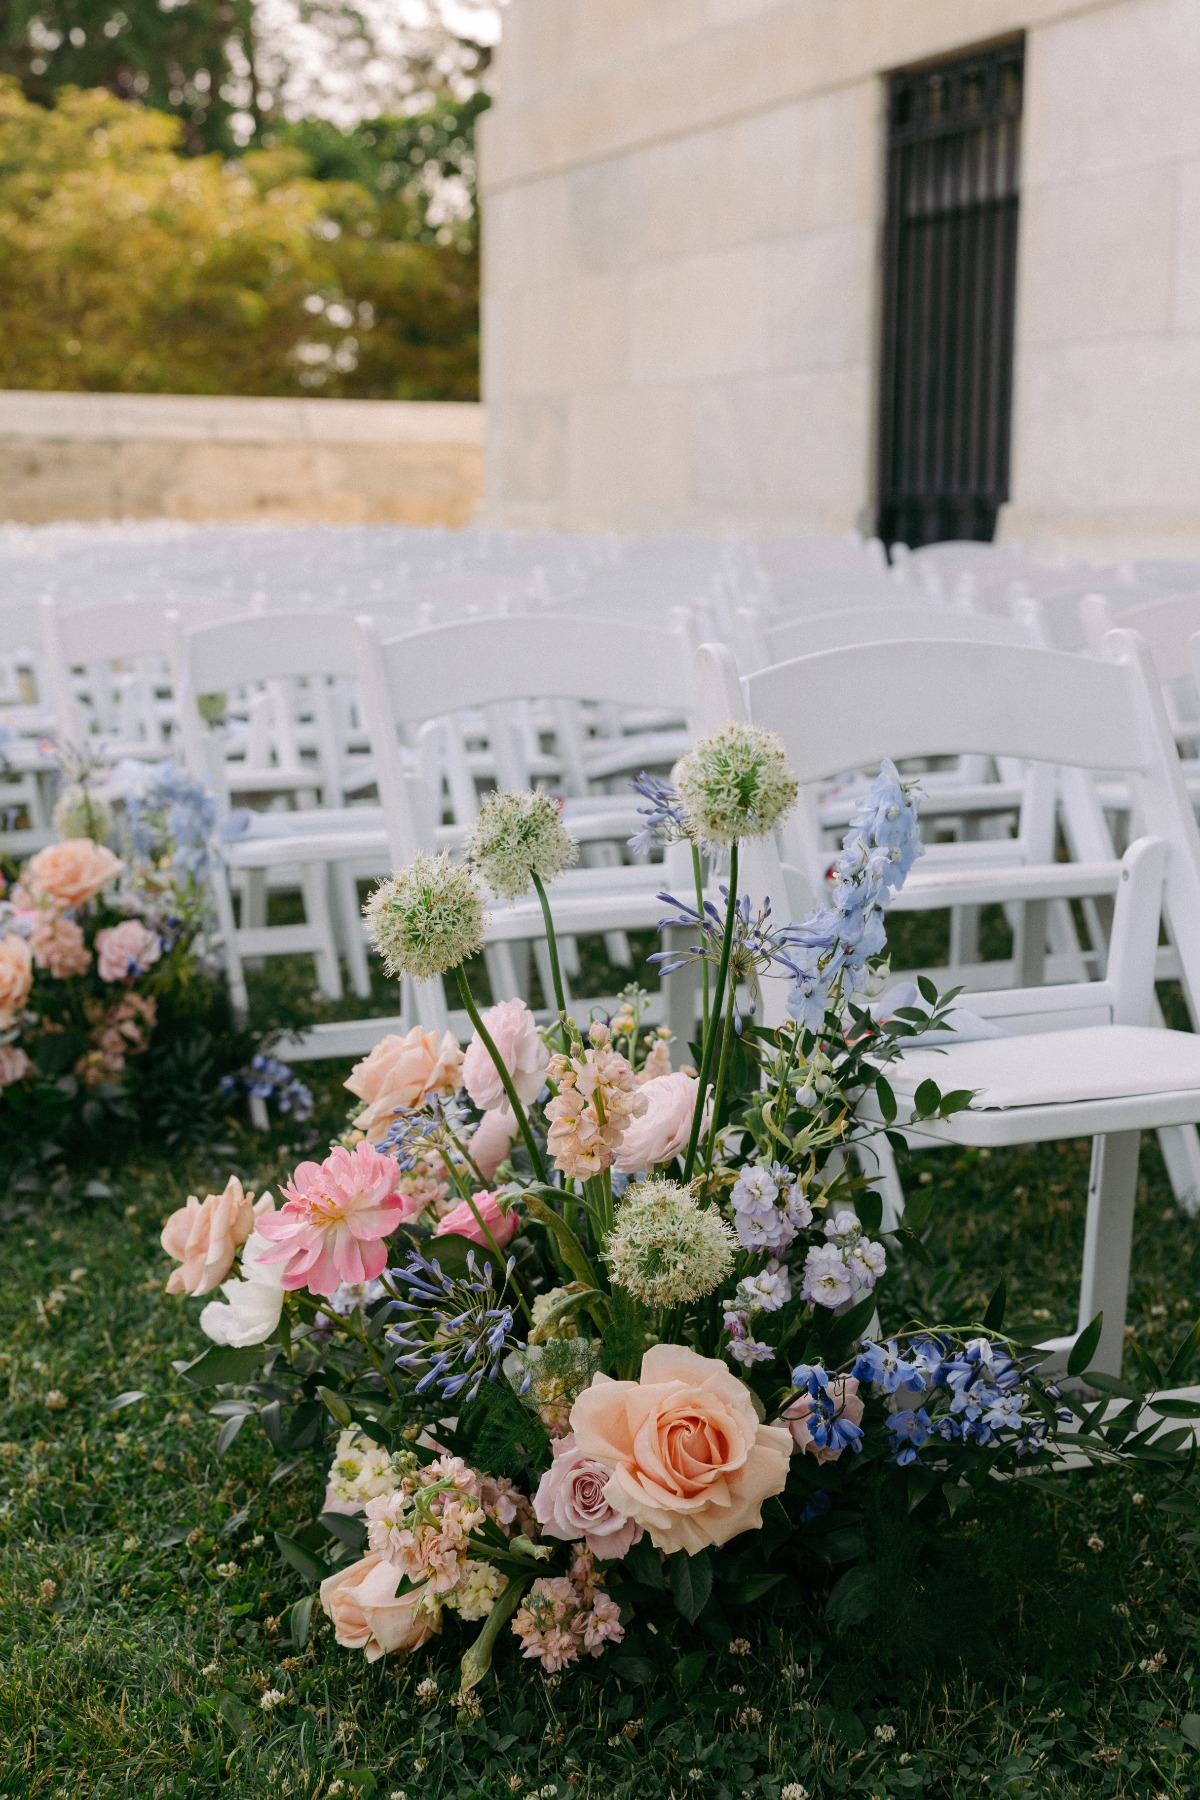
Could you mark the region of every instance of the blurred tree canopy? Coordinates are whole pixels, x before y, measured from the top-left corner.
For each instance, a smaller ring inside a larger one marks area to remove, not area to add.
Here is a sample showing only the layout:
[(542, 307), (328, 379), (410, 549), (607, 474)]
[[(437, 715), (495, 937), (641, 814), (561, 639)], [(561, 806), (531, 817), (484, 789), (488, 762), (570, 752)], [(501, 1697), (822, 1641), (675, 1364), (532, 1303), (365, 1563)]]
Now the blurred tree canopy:
[[(342, 158), (300, 129), (280, 133), (275, 145), (226, 163), (218, 154), (183, 155), (186, 122), (102, 91), (62, 88), (52, 108), (30, 101), (13, 77), (0, 77), (0, 387), (192, 393), (309, 394), (378, 398), (474, 398), (478, 390), (478, 273), (473, 240), (462, 232), (447, 243), (424, 198), (410, 190), (415, 163), (392, 157), (401, 174), (364, 178), (352, 132)], [(387, 142), (421, 144), (410, 119)]]

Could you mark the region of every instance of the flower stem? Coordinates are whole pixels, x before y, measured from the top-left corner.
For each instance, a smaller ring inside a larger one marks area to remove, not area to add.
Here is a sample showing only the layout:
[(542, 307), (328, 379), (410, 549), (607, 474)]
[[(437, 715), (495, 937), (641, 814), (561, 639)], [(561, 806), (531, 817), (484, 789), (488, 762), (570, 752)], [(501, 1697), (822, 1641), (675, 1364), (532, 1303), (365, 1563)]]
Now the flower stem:
[[(704, 905), (704, 895), (702, 863), (699, 849), (694, 843), (691, 847), (697, 911), (703, 927)], [(706, 1038), (709, 1027), (710, 1003), (710, 974), (707, 960), (702, 960), (702, 970), (703, 994), (702, 1031), (701, 1043)]]
[(469, 988), (464, 970), (461, 963), (456, 969), (457, 982), (465, 1009), (499, 1076), (507, 1098), (517, 1120), (538, 1179), (542, 1183), (548, 1183), (548, 1174), (535, 1140), (524, 1108), (517, 1094), (508, 1070), (484, 1024)]
[(706, 1173), (710, 1170), (719, 1126), (719, 1114), (725, 1088), (732, 1044), (734, 1035), (735, 993), (731, 991), (725, 1017), (720, 1056), (714, 1091), (712, 1118), (705, 1153), (705, 1167)]
[(714, 994), (712, 1016), (705, 1032), (696, 1103), (683, 1177), (685, 1185), (692, 1180), (704, 1106), (711, 1071), (717, 1033), (721, 1023), (723, 1002), (730, 958), (737, 902), (738, 846), (736, 840), (730, 847), (729, 883), (726, 917)]
[(558, 1011), (564, 1051), (568, 1047), (570, 1034), (568, 1029), (565, 996), (558, 953), (557, 941), (550, 907), (543, 883), (536, 870), (530, 868), (530, 875), (541, 906), (544, 923), (553, 984), (555, 1001)]

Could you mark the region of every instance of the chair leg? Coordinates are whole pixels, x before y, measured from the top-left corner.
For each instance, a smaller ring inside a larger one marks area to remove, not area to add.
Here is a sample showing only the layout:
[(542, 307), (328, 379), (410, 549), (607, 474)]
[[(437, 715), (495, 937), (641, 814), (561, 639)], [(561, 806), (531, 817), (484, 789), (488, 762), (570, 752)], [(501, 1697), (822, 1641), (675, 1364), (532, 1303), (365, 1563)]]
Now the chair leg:
[(343, 993), (340, 965), (330, 912), (326, 884), (326, 865), (310, 863), (301, 870), (301, 882), (306, 921), (318, 937), (318, 945), (313, 951), (317, 982), (321, 992), (328, 999), (339, 1000)]
[[(267, 870), (263, 869), (250, 869), (245, 872), (242, 893), (242, 912), (244, 925), (248, 929), (258, 929), (266, 926), (268, 914)], [(246, 966), (259, 974), (265, 969), (266, 961), (265, 957), (246, 959)]]
[(895, 1229), (902, 1221), (905, 1209), (905, 1197), (892, 1148), (884, 1136), (878, 1135), (868, 1140), (854, 1144), (854, 1154), (864, 1177), (881, 1196), (883, 1209), (880, 1229), (885, 1233)]
[(227, 871), (219, 866), (213, 874), (211, 883), (219, 932), (221, 938), (231, 1005), (236, 1023), (241, 1027), (247, 1023), (249, 1015), (249, 1003), (243, 964), (237, 945), (237, 933)]
[(1101, 1310), (1105, 1316), (1100, 1342), (1091, 1366), (1114, 1377), (1121, 1374), (1140, 1143), (1140, 1131), (1125, 1131), (1094, 1139), (1088, 1198), (1078, 1323), (1082, 1331)]
[(371, 991), (370, 976), (356, 881), (352, 867), (344, 863), (335, 863), (329, 866), (330, 901), (333, 918), (335, 942), (339, 942), (346, 961), (352, 987), (358, 998), (369, 998)]
[(1181, 1208), (1189, 1218), (1200, 1216), (1200, 1138), (1194, 1124), (1159, 1129), (1158, 1139), (1174, 1195)]

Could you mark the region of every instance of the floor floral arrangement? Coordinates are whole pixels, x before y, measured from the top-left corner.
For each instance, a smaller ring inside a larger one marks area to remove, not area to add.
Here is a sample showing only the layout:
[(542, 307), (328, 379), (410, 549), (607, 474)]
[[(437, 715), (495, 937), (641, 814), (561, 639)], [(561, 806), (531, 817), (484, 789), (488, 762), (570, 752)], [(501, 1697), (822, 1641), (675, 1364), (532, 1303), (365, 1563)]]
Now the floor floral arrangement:
[[(612, 1016), (578, 1026), (564, 1002), (547, 887), (575, 853), (552, 800), (499, 793), (486, 803), (466, 861), (420, 857), (371, 896), (369, 926), (391, 973), (422, 979), (453, 973), (475, 1032), (469, 1044), (418, 1028), (380, 1044), (346, 1082), (360, 1106), (325, 1160), (300, 1163), (276, 1200), (231, 1180), (221, 1194), (191, 1199), (163, 1227), (172, 1291), (205, 1298), (199, 1321), (212, 1346), (183, 1371), (194, 1384), (216, 1386), (222, 1448), (255, 1416), (290, 1471), (338, 1432), (319, 1517), (277, 1537), (280, 1551), (314, 1589), (293, 1608), (292, 1642), (303, 1643), (318, 1598), (341, 1643), (374, 1658), (413, 1651), (447, 1628), (479, 1627), (462, 1655), (460, 1703), (468, 1710), (502, 1637), (549, 1674), (583, 1659), (619, 1656), (628, 1625), (670, 1608), (690, 1621), (755, 1605), (782, 1584), (831, 1573), (831, 1607), (850, 1623), (870, 1611), (869, 1584), (854, 1559), (854, 1523), (865, 1507), (951, 1519), (984, 1483), (1050, 1468), (1066, 1449), (1098, 1462), (1133, 1457), (1190, 1476), (1193, 1409), (1088, 1372), (1099, 1321), (1075, 1342), (1065, 1392), (1047, 1377), (1038, 1353), (1003, 1334), (1003, 1283), (982, 1320), (888, 1318), (888, 1262), (924, 1256), (931, 1201), (921, 1189), (900, 1220), (885, 1218), (870, 1151), (903, 1124), (887, 1072), (913, 1041), (954, 1028), (955, 995), (886, 996), (885, 908), (921, 851), (917, 794), (887, 763), (854, 814), (824, 905), (799, 925), (780, 925), (738, 892), (739, 845), (774, 830), (797, 793), (779, 740), (746, 726), (704, 739), (680, 766), (677, 788), (645, 782), (648, 834), (688, 838), (695, 858), (725, 859), (724, 902), (670, 903), (697, 940), (662, 966), (701, 965), (703, 1013), (694, 1066), (673, 1067), (670, 1037), (642, 1024), (643, 995), (631, 991)], [(544, 904), (558, 1013), (543, 1029), (519, 999), (478, 1010), (462, 969), (483, 938), (485, 886), (500, 896), (536, 890)], [(754, 1022), (764, 979), (788, 982), (790, 1019), (774, 1030)], [(913, 1116), (944, 1119), (971, 1099), (922, 1083)], [(1196, 1350), (1197, 1327), (1158, 1386), (1168, 1384)]]

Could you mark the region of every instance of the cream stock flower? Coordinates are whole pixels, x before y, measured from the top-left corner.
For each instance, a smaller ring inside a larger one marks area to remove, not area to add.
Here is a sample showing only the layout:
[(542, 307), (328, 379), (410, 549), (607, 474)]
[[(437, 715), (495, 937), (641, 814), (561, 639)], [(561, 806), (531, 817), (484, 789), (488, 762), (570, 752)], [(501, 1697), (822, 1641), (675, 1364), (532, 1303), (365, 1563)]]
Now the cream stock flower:
[(613, 1281), (649, 1306), (670, 1307), (694, 1301), (712, 1292), (732, 1271), (736, 1241), (733, 1231), (714, 1208), (703, 1210), (686, 1189), (670, 1181), (652, 1181), (632, 1187), (622, 1203), (604, 1253)]
[(483, 897), (474, 875), (464, 864), (452, 864), (445, 852), (435, 856), (419, 854), (407, 867), (376, 887), (364, 907), (369, 935), (383, 958), (389, 976), (408, 975), (419, 981), (430, 980), (461, 964), (482, 947), (484, 923)]
[(610, 1166), (630, 1122), (646, 1112), (647, 1102), (628, 1060), (601, 1042), (574, 1056), (556, 1055), (551, 1059), (547, 1074), (560, 1091), (545, 1107), (548, 1123), (547, 1146), (560, 1171), (572, 1178), (586, 1179)]
[(787, 760), (784, 744), (776, 733), (743, 723), (733, 723), (700, 739), (679, 765), (676, 781), (690, 834), (696, 841), (713, 844), (731, 844), (742, 838), (760, 838), (770, 833), (797, 800), (798, 782)]
[(493, 791), (487, 795), (466, 845), (466, 856), (498, 897), (514, 900), (527, 892), (532, 884), (531, 872), (546, 884), (577, 859), (578, 848), (563, 825), (559, 805), (548, 795), (534, 791), (513, 792)]

